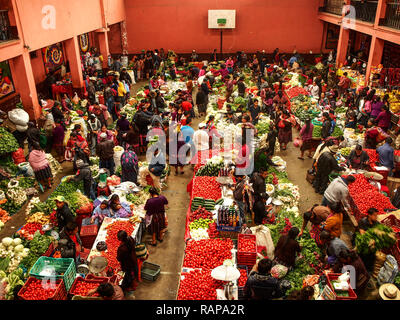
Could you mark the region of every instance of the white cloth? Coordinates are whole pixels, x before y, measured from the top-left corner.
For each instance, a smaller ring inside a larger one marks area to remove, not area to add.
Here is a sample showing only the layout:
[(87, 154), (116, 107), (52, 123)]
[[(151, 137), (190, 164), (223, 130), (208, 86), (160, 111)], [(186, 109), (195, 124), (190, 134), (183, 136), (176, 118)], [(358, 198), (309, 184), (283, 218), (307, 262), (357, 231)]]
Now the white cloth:
[(193, 136), (193, 141), (197, 151), (201, 151), (208, 150), (209, 148), (209, 137), (208, 133), (204, 130), (196, 130)]

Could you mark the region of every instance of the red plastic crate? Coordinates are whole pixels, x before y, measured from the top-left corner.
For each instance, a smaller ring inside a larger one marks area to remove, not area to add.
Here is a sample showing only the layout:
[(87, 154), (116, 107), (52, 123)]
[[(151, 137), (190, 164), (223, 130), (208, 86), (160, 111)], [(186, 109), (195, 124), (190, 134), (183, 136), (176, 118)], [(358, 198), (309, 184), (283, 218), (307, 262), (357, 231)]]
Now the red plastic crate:
[(390, 215), (383, 220), (380, 222), (390, 227), (395, 227), (400, 228), (400, 220), (398, 220), (394, 215)]
[[(341, 274), (333, 273), (327, 273), (328, 284), (330, 288), (334, 293), (336, 297), (336, 300), (356, 300), (357, 298), (357, 296), (353, 289), (349, 285), (349, 297), (344, 297), (336, 296), (333, 285), (332, 285), (331, 281), (337, 280), (338, 278)], [(350, 280), (349, 283), (350, 285)]]
[[(56, 281), (57, 287), (57, 288), (53, 296), (46, 300), (67, 300), (67, 293), (65, 288), (64, 281), (60, 279)], [(24, 294), (27, 288), (28, 288), (32, 281), (39, 280), (41, 280), (34, 277), (29, 277), (25, 284), (24, 285), (20, 290), (18, 293), (18, 297), (22, 300), (31, 300), (24, 297)]]
[(91, 280), (104, 281), (117, 285), (119, 281), (118, 276), (119, 275), (114, 275), (111, 277), (101, 277), (95, 276), (92, 274), (88, 274), (85, 279), (87, 280)]
[(245, 239), (249, 239), (254, 240), (254, 243), (256, 244), (256, 235), (240, 234), (238, 236), (238, 249), (237, 254), (238, 260), (246, 260), (255, 261), (257, 256), (257, 245), (255, 245), (255, 252), (251, 252), (239, 251), (240, 245), (241, 242)]
[(100, 285), (102, 283), (106, 283), (108, 282), (108, 278), (89, 279), (85, 278), (85, 279), (81, 277), (77, 277), (71, 287), (69, 291), (68, 295), (71, 299), (74, 295), (79, 295), (75, 293), (75, 289), (79, 281), (80, 282), (96, 284)]
[(395, 258), (398, 264), (400, 265), (400, 240), (397, 240), (397, 241), (393, 247), (392, 247), (390, 251), (391, 255), (393, 255)]
[[(244, 296), (244, 286), (238, 286), (238, 298), (239, 300), (243, 300)], [(247, 276), (248, 278), (249, 270), (248, 272), (248, 267), (245, 265), (237, 265), (237, 269), (242, 269), (246, 271)]]
[(94, 243), (97, 236), (98, 231), (98, 227), (95, 223), (94, 225), (90, 225), (84, 226), (81, 227), (80, 236), (82, 243), (83, 247), (90, 249), (91, 249)]

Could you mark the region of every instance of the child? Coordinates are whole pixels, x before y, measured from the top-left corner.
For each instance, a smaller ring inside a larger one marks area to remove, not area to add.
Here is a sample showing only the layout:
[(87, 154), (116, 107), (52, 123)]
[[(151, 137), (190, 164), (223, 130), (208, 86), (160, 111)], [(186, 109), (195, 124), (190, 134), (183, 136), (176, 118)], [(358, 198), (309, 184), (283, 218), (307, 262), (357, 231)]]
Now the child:
[(94, 209), (91, 220), (91, 224), (93, 224), (97, 219), (97, 224), (100, 225), (103, 221), (105, 217), (110, 217), (111, 215), (108, 202), (105, 199), (101, 204)]

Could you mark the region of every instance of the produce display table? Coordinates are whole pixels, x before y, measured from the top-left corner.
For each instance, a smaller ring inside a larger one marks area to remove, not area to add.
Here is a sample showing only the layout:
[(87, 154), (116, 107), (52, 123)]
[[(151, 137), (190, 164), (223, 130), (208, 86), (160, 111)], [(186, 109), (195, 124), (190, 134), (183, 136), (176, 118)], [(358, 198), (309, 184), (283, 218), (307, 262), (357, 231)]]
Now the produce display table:
[[(111, 218), (108, 217), (104, 218), (103, 222), (100, 228), (95, 241), (88, 257), (89, 262), (91, 258), (95, 256), (100, 256), (101, 252), (96, 249), (96, 246), (98, 242), (107, 240), (106, 239), (107, 234), (107, 230), (106, 227), (111, 224), (115, 221), (127, 221), (130, 219), (126, 218)], [(134, 230), (131, 235), (136, 241), (136, 243), (140, 243), (141, 234), (142, 233), (140, 229), (142, 228), (143, 224), (138, 222), (135, 226)]]

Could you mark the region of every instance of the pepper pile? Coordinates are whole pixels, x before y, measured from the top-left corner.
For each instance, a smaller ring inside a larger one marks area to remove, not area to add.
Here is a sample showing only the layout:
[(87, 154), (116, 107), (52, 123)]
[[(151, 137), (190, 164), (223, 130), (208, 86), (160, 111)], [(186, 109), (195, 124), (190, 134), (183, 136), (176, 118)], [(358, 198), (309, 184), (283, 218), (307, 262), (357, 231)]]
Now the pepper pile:
[(233, 247), (233, 243), (231, 239), (203, 239), (205, 240), (193, 241), (189, 241), (186, 248), (186, 252), (184, 260), (183, 267), (196, 268), (209, 269), (213, 269), (223, 264), (224, 260), (228, 259), (232, 259), (232, 255), (231, 251)]
[(287, 96), (288, 94), (289, 99), (291, 99), (300, 95), (300, 94), (304, 95), (308, 95), (308, 93), (304, 88), (300, 87), (294, 87), (286, 91)]
[(106, 227), (107, 232), (106, 241), (107, 247), (107, 251), (102, 251), (101, 253), (108, 261), (108, 266), (114, 269), (114, 270), (118, 270), (120, 266), (118, 261), (116, 257), (117, 257), (117, 252), (120, 242), (117, 237), (118, 231), (122, 230), (126, 231), (128, 235), (131, 235), (134, 229), (134, 225), (128, 221), (116, 221)]
[(370, 161), (371, 164), (374, 164), (379, 161), (379, 158), (377, 153), (375, 149), (364, 149), (364, 151), (368, 154)]
[(219, 235), (219, 233), (217, 229), (217, 224), (214, 222), (209, 224), (209, 228), (207, 230), (210, 240), (211, 239), (217, 238)]
[(248, 275), (247, 277), (247, 273), (245, 269), (239, 269), (240, 273), (240, 278), (238, 280), (238, 286), (240, 287), (244, 287), (247, 281)]
[(20, 236), (28, 240), (32, 240), (36, 231), (40, 231), (41, 234), (45, 234), (44, 233), (42, 230), (42, 225), (39, 223), (27, 223), (16, 233), (20, 235)]
[(256, 243), (254, 238), (241, 238), (239, 242), (238, 240), (238, 252), (256, 252)]
[(189, 217), (189, 222), (192, 222), (199, 219), (211, 219), (211, 221), (213, 217), (212, 213), (203, 208), (199, 208), (199, 209), (191, 213)]
[(205, 199), (209, 199), (216, 200), (220, 199), (222, 196), (221, 189), (219, 184), (216, 180), (216, 177), (200, 176), (196, 177), (194, 181), (195, 187), (194, 189), (193, 187), (193, 197), (201, 197)]

